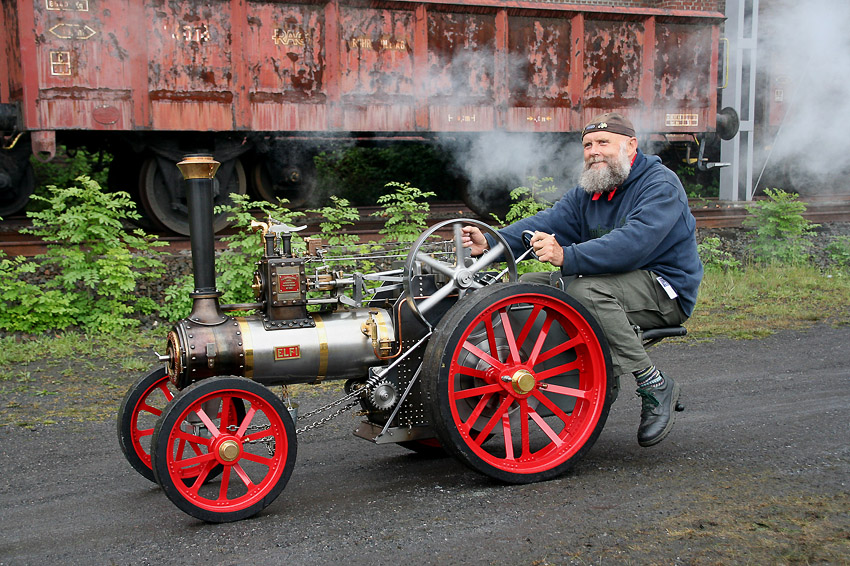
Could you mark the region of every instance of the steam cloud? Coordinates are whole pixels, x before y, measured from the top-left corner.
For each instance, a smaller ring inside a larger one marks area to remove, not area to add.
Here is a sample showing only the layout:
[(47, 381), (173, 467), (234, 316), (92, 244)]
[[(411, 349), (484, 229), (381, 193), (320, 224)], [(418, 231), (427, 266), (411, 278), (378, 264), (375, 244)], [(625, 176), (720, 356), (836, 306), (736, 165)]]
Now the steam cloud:
[[(848, 0), (775, 1), (762, 0), (763, 5), (759, 27), (758, 69), (760, 73), (766, 71), (773, 77), (787, 77), (783, 92), (777, 92), (777, 81), (767, 85), (764, 103), (769, 104), (777, 96), (783, 95), (787, 113), (781, 126), (763, 129), (763, 138), (755, 137), (756, 145), (766, 150), (761, 160), (757, 159), (756, 176), (767, 159), (767, 171), (784, 171), (792, 187), (777, 187), (806, 194), (822, 191), (834, 194), (848, 191), (847, 176), (850, 172), (850, 159), (847, 154), (847, 135), (850, 125), (850, 10)], [(772, 175), (766, 174), (757, 189), (771, 186)]]

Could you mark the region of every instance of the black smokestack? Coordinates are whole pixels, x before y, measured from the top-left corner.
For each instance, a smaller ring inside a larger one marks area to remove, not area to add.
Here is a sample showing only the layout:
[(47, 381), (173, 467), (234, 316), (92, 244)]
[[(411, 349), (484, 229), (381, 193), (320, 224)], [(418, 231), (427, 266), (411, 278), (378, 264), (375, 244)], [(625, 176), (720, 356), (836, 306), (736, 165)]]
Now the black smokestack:
[(214, 178), (220, 164), (209, 155), (185, 155), (185, 158), (177, 165), (183, 175), (188, 207), (190, 239), (195, 289), (190, 295), (193, 299), (193, 307), (189, 319), (199, 324), (216, 325), (227, 319), (221, 312), (218, 300), (221, 294), (216, 288), (215, 277), (215, 259), (213, 217), (213, 202)]

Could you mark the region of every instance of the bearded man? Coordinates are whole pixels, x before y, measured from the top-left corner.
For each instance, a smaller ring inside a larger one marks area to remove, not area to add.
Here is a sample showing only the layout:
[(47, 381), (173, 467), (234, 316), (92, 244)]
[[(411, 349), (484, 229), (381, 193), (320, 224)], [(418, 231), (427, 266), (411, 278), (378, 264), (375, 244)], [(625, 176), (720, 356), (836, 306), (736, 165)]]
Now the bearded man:
[[(547, 274), (531, 274), (523, 280), (560, 284), (595, 316), (608, 340), (615, 375), (633, 374), (642, 400), (642, 414), (637, 436), (640, 446), (652, 446), (664, 439), (672, 429), (675, 409), (680, 393), (679, 384), (658, 370), (648, 356), (633, 326), (648, 329), (680, 325), (692, 314), (703, 272), (695, 237), (695, 220), (689, 208), (686, 194), (677, 176), (655, 156), (646, 156), (639, 148), (633, 124), (620, 113), (606, 113), (593, 119), (583, 130), (584, 168), (578, 186), (549, 208), (500, 230), (516, 257), (523, 253), (522, 232), (529, 230), (535, 232), (531, 244), (538, 259), (560, 268), (556, 280)], [(473, 225), (463, 227), (463, 244), (474, 255), (481, 255), (493, 244)]]

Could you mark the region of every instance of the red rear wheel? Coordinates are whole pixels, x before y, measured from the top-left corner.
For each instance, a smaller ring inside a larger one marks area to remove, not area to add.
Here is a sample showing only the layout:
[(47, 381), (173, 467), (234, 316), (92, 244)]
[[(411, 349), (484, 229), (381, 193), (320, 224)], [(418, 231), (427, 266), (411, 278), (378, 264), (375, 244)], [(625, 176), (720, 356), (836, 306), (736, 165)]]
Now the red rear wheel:
[[(232, 377), (209, 378), (188, 387), (173, 400), (157, 423), (153, 439), (152, 464), (157, 480), (170, 500), (186, 513), (207, 522), (230, 522), (253, 516), (275, 500), (288, 481), (295, 463), (297, 441), (293, 423), (283, 402), (264, 386), (244, 378)], [(220, 466), (222, 470), (219, 480), (210, 481), (208, 477)], [(245, 408), (244, 417), (239, 417), (232, 408), (241, 405)], [(220, 412), (210, 412), (207, 407), (221, 406)]]
[[(141, 378), (129, 388), (119, 408), (117, 419), (117, 428), (119, 444), (125, 457), (134, 469), (151, 482), (156, 481), (152, 468), (151, 457), (151, 447), (155, 424), (177, 391), (168, 378), (165, 368), (158, 368)], [(244, 406), (239, 402), (230, 407), (233, 412), (232, 418), (242, 418), (245, 414)], [(208, 412), (214, 412), (219, 419), (220, 405), (214, 406), (206, 406)], [(186, 445), (197, 454), (201, 453), (197, 444), (187, 443)], [(221, 473), (221, 467), (217, 467), (209, 477), (213, 477)], [(188, 477), (183, 481), (194, 481), (193, 477)]]
[(553, 287), (528, 284), (499, 284), (482, 289), (456, 304), (438, 324), (426, 350), (424, 371), (434, 427), (443, 446), (470, 467), (491, 477), (511, 483), (528, 483), (552, 478), (565, 472), (592, 446), (604, 426), (613, 397), (614, 380), (610, 373), (610, 356), (606, 342), (595, 320), (576, 300)]
[(151, 467), (150, 444), (156, 422), (175, 393), (175, 388), (170, 384), (165, 368), (157, 368), (141, 378), (129, 388), (120, 406), (117, 417), (117, 427), (119, 444), (125, 457), (135, 470), (150, 481), (156, 481)]

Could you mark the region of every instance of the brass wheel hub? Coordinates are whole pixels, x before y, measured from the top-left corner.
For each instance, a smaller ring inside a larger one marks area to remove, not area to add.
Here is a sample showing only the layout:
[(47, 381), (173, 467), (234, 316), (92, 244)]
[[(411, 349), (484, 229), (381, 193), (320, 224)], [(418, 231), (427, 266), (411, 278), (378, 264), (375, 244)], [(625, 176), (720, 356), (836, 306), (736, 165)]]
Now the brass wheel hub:
[(517, 395), (526, 395), (534, 389), (536, 384), (536, 380), (533, 374), (529, 371), (525, 369), (519, 369), (511, 375), (502, 375), (501, 380), (506, 383), (510, 383), (513, 390)]
[(236, 440), (229, 439), (221, 443), (218, 448), (218, 456), (221, 461), (228, 463), (235, 461), (239, 458), (241, 451), (240, 445)]

